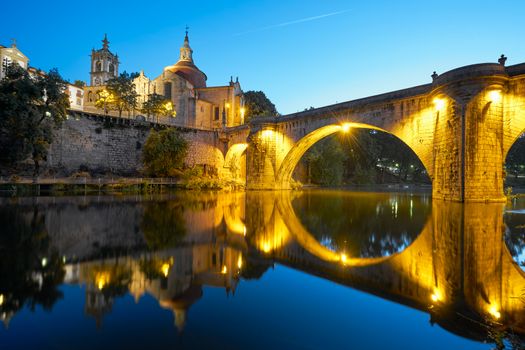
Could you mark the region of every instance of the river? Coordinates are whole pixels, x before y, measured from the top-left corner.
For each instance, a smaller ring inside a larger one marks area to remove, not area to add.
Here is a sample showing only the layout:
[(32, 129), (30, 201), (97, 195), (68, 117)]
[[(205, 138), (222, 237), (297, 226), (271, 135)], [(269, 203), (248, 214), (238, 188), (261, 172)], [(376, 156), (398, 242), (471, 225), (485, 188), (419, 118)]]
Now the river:
[(433, 201), (429, 193), (386, 193), (316, 190), (311, 191), (220, 193), (181, 192), (147, 196), (24, 197), (0, 199), (0, 320), (0, 349), (114, 349), (168, 348), (186, 349), (387, 349), (523, 349), (525, 330), (525, 199), (515, 199), (508, 203), (466, 204)]

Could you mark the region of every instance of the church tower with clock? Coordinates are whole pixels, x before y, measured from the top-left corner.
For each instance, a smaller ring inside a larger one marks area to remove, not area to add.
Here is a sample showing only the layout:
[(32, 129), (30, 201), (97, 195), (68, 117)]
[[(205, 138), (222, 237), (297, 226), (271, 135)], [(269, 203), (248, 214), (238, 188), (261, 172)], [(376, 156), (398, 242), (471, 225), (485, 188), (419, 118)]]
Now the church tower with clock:
[(118, 55), (114, 55), (109, 49), (109, 41), (107, 40), (107, 36), (106, 34), (103, 40), (102, 39), (103, 44), (102, 48), (98, 50), (92, 49), (91, 58), (91, 68), (90, 75), (91, 79), (90, 84), (92, 86), (104, 86), (109, 79), (113, 78), (118, 76), (118, 67), (119, 63), (118, 59)]

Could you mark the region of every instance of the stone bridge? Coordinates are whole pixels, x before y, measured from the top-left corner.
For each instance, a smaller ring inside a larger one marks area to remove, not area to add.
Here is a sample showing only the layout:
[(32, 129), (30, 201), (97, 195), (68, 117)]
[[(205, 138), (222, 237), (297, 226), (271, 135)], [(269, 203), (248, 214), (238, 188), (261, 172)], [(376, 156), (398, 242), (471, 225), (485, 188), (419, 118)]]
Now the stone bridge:
[[(432, 181), (433, 198), (455, 201), (503, 201), (504, 162), (510, 148), (525, 129), (525, 63), (506, 67), (502, 58), (500, 64), (490, 63), (467, 66), (438, 75), (433, 74), (433, 83), (279, 117), (254, 118), (248, 125), (212, 130), (178, 127), (190, 144), (191, 149), (185, 162), (190, 166), (203, 165), (216, 169), (221, 178), (245, 183), (247, 189), (290, 189), (293, 171), (304, 153), (313, 145), (323, 138), (338, 132), (352, 132), (352, 128), (368, 128), (390, 133), (406, 144), (420, 159)], [(137, 175), (142, 167), (141, 158), (142, 147), (153, 124), (127, 120), (117, 121), (107, 117), (75, 112), (76, 117), (66, 122), (51, 147), (48, 158), (48, 166), (65, 169), (71, 173), (82, 169)]]
[[(439, 75), (433, 74), (433, 83), (274, 118), (259, 118), (252, 121), (249, 129), (239, 128), (226, 131), (230, 138), (224, 164), (224, 176), (244, 178), (244, 161), (239, 161), (245, 153), (247, 189), (288, 189), (293, 171), (300, 158), (310, 147), (323, 138), (338, 132), (352, 132), (351, 128), (366, 128), (380, 130), (394, 135), (407, 145), (420, 159), (432, 180), (433, 198), (457, 201), (503, 201), (504, 160), (512, 145), (525, 129), (525, 63), (506, 67), (501, 59), (501, 64), (491, 63), (466, 66)], [(248, 139), (243, 139), (249, 131)]]

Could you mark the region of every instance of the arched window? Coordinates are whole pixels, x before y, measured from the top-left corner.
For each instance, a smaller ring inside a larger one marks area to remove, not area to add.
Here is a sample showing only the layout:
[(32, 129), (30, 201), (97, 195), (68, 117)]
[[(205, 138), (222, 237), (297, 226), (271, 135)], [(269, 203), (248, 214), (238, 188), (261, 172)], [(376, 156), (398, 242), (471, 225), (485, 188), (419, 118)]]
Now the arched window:
[(102, 65), (101, 61), (97, 61), (96, 64), (96, 66), (95, 71), (99, 72), (102, 71)]
[(113, 75), (115, 75), (115, 69), (113, 64), (111, 62), (109, 65), (109, 73)]
[(93, 102), (93, 93), (90, 91), (88, 94), (88, 100), (89, 102)]

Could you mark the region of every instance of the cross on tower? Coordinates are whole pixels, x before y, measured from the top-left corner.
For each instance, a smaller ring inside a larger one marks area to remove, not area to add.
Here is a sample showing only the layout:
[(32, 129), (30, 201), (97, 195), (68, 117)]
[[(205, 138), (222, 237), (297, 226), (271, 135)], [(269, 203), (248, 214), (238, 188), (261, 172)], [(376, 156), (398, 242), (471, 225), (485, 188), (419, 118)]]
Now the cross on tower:
[(186, 35), (187, 37), (188, 33), (189, 28), (187, 24), (185, 28)]

